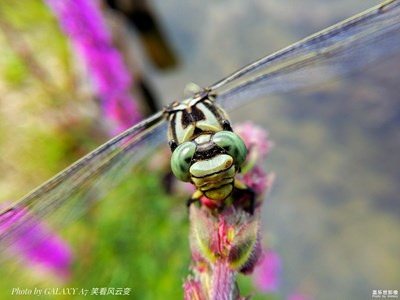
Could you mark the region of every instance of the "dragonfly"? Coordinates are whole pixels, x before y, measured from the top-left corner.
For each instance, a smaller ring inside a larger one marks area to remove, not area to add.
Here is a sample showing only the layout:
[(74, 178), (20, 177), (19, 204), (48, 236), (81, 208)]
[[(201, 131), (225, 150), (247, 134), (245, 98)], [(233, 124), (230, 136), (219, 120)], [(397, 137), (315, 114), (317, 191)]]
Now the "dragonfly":
[[(170, 108), (182, 105), (193, 109), (205, 99), (212, 101), (210, 107), (220, 107), (224, 110), (231, 110), (250, 101), (258, 96), (266, 96), (276, 93), (292, 92), (307, 87), (315, 86), (334, 77), (346, 75), (359, 70), (370, 63), (378, 61), (398, 52), (400, 45), (400, 0), (389, 0), (361, 13), (252, 63), (200, 91), (189, 98), (173, 104), (113, 138), (85, 156), (0, 212), (0, 229), (7, 223), (7, 230), (0, 230), (0, 248), (6, 248), (8, 243), (19, 233), (38, 219), (45, 219), (64, 207), (74, 205), (90, 194), (91, 189), (99, 186), (113, 171), (135, 165), (149, 154), (146, 150), (167, 143), (167, 132), (169, 127), (171, 148), (176, 154), (173, 160), (180, 163), (182, 158), (177, 150), (183, 141), (173, 141), (172, 135), (177, 126), (172, 120), (177, 112)], [(213, 116), (212, 109), (205, 117), (205, 125)], [(29, 211), (29, 214), (23, 213), (18, 218), (14, 217), (21, 211)], [(218, 131), (231, 132), (222, 125)], [(9, 225), (10, 219), (16, 221)], [(175, 170), (179, 177), (179, 171)]]

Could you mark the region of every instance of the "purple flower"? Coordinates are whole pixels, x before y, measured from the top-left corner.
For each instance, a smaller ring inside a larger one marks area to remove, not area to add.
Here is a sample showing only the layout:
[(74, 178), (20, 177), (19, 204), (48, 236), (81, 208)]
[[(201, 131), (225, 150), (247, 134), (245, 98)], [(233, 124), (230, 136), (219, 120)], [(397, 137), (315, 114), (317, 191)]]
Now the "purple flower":
[(276, 292), (279, 286), (280, 277), (281, 269), (281, 260), (278, 254), (272, 250), (266, 250), (263, 254), (258, 264), (255, 269), (254, 276), (254, 284), (257, 289), (264, 293)]
[(136, 105), (134, 99), (130, 93), (131, 83), (131, 76), (124, 64), (123, 59), (120, 54), (112, 45), (112, 40), (104, 20), (98, 6), (97, 1), (85, 0), (47, 0), (47, 4), (51, 7), (57, 17), (64, 31), (70, 39), (72, 44), (84, 62), (91, 78), (93, 82), (96, 93), (100, 99), (104, 114), (106, 118), (112, 125), (112, 134), (118, 133), (138, 122), (141, 118)]
[[(70, 266), (73, 259), (72, 252), (68, 244), (53, 232), (47, 225), (36, 218), (25, 209), (12, 210), (1, 215), (0, 222), (0, 236), (5, 236), (6, 233), (12, 231), (12, 236), (9, 241), (10, 243), (8, 250), (9, 255), (17, 256), (34, 268), (49, 272), (56, 275), (58, 279), (64, 280), (68, 280), (70, 275)], [(0, 210), (6, 207), (0, 206)], [(14, 227), (18, 225), (18, 228)]]

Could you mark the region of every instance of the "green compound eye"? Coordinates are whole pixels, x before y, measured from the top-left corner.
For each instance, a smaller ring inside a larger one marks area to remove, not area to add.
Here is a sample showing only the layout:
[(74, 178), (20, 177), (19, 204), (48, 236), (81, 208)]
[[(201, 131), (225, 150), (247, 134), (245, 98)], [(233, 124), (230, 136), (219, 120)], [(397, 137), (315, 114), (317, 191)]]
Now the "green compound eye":
[(196, 145), (192, 142), (186, 142), (179, 145), (174, 151), (172, 155), (171, 162), (171, 168), (174, 175), (180, 180), (186, 182), (190, 181), (190, 175), (189, 170), (191, 161), (195, 153), (196, 149)]
[(247, 154), (247, 150), (246, 146), (243, 141), (239, 136), (232, 132), (228, 131), (219, 131), (213, 135), (212, 140), (214, 143), (223, 149), (234, 159), (235, 165), (240, 166), (244, 163)]

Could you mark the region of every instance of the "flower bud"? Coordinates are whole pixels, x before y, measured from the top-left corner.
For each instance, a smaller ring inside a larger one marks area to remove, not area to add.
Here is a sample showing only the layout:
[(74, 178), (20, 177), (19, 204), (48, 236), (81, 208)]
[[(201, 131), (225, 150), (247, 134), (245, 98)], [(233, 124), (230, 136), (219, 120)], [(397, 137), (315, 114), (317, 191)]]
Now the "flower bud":
[(260, 236), (259, 230), (260, 224), (260, 215), (258, 209), (254, 214), (250, 214), (242, 210), (229, 206), (224, 209), (218, 215), (212, 211), (192, 205), (190, 208), (190, 221), (191, 225), (190, 240), (191, 247), (194, 258), (197, 257), (203, 259), (212, 265), (218, 260), (223, 260), (227, 261), (231, 270), (239, 271), (246, 266), (246, 270), (258, 256), (258, 247)]

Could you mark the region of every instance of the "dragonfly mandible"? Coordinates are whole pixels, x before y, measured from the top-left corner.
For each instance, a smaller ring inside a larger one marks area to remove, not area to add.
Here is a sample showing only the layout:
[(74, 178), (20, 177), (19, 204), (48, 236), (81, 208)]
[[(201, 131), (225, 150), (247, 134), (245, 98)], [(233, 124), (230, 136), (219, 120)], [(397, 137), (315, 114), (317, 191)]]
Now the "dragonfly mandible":
[[(334, 77), (356, 71), (367, 64), (397, 52), (400, 47), (400, 0), (389, 0), (362, 13), (315, 34), (277, 52), (262, 58), (252, 63), (210, 86), (186, 101), (192, 103), (201, 95), (213, 95), (215, 103), (225, 109), (230, 110), (260, 95), (266, 96), (275, 93), (291, 92), (306, 87), (314, 86)], [(113, 138), (65, 169), (0, 213), (0, 227), (18, 211), (27, 210), (38, 219), (49, 216), (77, 197), (81, 197), (89, 192), (89, 187), (95, 186), (113, 170), (122, 165), (134, 165), (144, 157), (143, 148), (147, 146), (154, 147), (166, 142), (168, 120), (166, 110), (157, 113)], [(16, 222), (0, 233), (0, 248), (5, 248), (13, 236), (32, 222), (30, 215), (24, 215)]]

